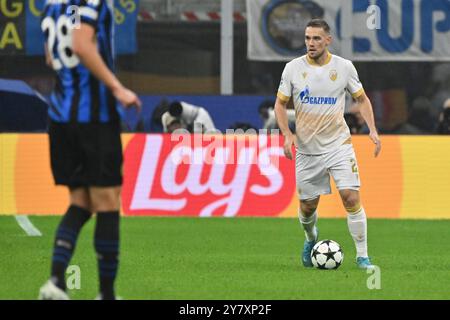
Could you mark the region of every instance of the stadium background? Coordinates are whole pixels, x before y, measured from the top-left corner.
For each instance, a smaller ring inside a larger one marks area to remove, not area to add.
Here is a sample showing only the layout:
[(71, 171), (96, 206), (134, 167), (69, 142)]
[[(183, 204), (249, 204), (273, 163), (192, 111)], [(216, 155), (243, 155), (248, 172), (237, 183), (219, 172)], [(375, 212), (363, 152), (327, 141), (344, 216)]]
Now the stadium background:
[[(239, 121), (256, 128), (261, 128), (263, 123), (258, 113), (258, 105), (265, 100), (274, 98), (284, 61), (267, 61), (249, 60), (246, 48), (251, 34), (247, 31), (249, 16), (245, 0), (234, 1), (233, 14), (233, 95), (221, 95), (220, 79), (221, 29), (220, 1), (202, 1), (156, 0), (116, 1), (116, 11), (118, 59), (117, 70), (119, 77), (125, 84), (140, 94), (144, 102), (144, 109), (141, 116), (129, 111), (124, 116), (124, 129), (135, 133), (138, 121), (149, 122), (154, 109), (162, 101), (183, 100), (206, 108), (210, 113), (218, 129), (224, 132)], [(354, 141), (359, 161), (363, 186), (362, 197), (370, 217), (391, 218), (450, 218), (448, 184), (450, 178), (450, 138), (434, 135), (443, 102), (449, 97), (450, 65), (447, 61), (450, 54), (449, 41), (443, 47), (448, 57), (428, 55), (424, 62), (395, 52), (380, 62), (370, 58), (355, 62), (362, 82), (373, 103), (378, 127), (383, 135), (383, 152), (379, 159), (372, 159), (372, 146), (367, 137), (355, 135)], [(45, 132), (46, 120), (35, 115), (37, 107), (30, 103), (10, 105), (6, 97), (8, 85), (3, 85), (2, 121), (14, 122), (15, 131), (4, 126), (3, 131), (24, 132), (0, 134), (0, 214), (62, 214), (68, 197), (63, 190), (52, 185), (49, 166), (46, 135), (36, 132)], [(203, 208), (230, 197), (230, 192), (215, 196), (208, 187), (199, 196), (187, 188), (176, 195), (164, 191), (156, 175), (152, 190), (147, 190), (151, 198), (158, 194), (176, 200), (185, 198), (186, 204), (181, 210), (153, 208), (150, 204), (147, 209), (132, 210), (129, 203), (139, 190), (127, 177), (137, 177), (146, 168), (134, 160), (142, 157), (144, 141), (143, 133), (123, 135), (126, 162), (124, 168), (126, 182), (123, 194), (123, 213), (127, 215), (193, 215), (296, 216), (296, 201), (291, 164), (281, 161), (284, 166), (275, 180), (266, 180), (253, 166), (248, 176), (238, 173), (235, 165), (229, 164), (235, 178), (244, 186), (242, 197), (207, 214), (201, 212)], [(45, 97), (49, 94), (53, 84), (53, 75), (43, 62), (41, 40), (36, 20), (43, 1), (1, 1), (0, 32), (1, 78), (22, 80)], [(332, 197), (324, 197), (321, 207), (321, 215), (328, 217), (343, 217), (345, 213), (335, 192)], [(433, 1), (436, 10), (444, 13), (443, 34), (449, 40), (449, 19), (448, 4), (444, 1)], [(274, 183), (280, 185), (264, 195), (251, 192), (254, 183), (264, 185)], [(162, 137), (158, 130), (144, 125), (144, 132), (156, 136), (146, 139), (162, 139), (164, 145), (171, 145), (168, 137)], [(162, 148), (153, 161), (158, 161), (157, 171), (170, 156), (167, 148)], [(424, 1), (402, 1), (402, 10), (408, 6), (418, 11)], [(362, 6), (362, 1), (353, 1), (353, 11)], [(391, 13), (401, 7), (388, 2)], [(168, 184), (175, 187), (175, 179)], [(337, 1), (337, 7), (346, 2)], [(273, 202), (281, 197), (282, 203)]]
[[(117, 25), (117, 75), (126, 85), (137, 91), (145, 104), (140, 116), (133, 111), (124, 112), (122, 136), (125, 154), (121, 230), (121, 263), (117, 285), (117, 292), (126, 299), (265, 299), (449, 299), (450, 223), (450, 136), (437, 134), (438, 121), (445, 100), (450, 98), (450, 2), (446, 0), (314, 0), (234, 0), (115, 0), (115, 17)], [(179, 141), (161, 131), (151, 120), (155, 110), (166, 101), (183, 100), (206, 108), (220, 131), (243, 124), (258, 129), (264, 125), (257, 110), (261, 104), (274, 99), (286, 58), (281, 52), (302, 51), (302, 44), (296, 40), (304, 24), (313, 15), (324, 15), (332, 26), (335, 44), (331, 51), (354, 60), (362, 82), (372, 102), (383, 144), (382, 155), (374, 159), (372, 144), (366, 134), (353, 134), (362, 182), (361, 196), (369, 219), (369, 256), (381, 271), (381, 287), (370, 286), (370, 275), (356, 268), (353, 258), (354, 243), (347, 229), (344, 210), (333, 185), (333, 195), (322, 197), (319, 209), (321, 236), (338, 241), (345, 253), (344, 264), (336, 271), (324, 272), (302, 268), (298, 258), (305, 238), (298, 222), (293, 163), (282, 156), (280, 136), (220, 134), (188, 137), (185, 147), (195, 155), (213, 145), (217, 150), (234, 151), (233, 162), (200, 162), (176, 166), (173, 161)], [(44, 65), (38, 19), (43, 0), (0, 0), (0, 275), (0, 299), (36, 299), (39, 288), (47, 278), (54, 233), (68, 202), (66, 190), (54, 186), (50, 173), (45, 100), (54, 85), (53, 72)], [(96, 264), (92, 242), (95, 224), (92, 218), (81, 233), (71, 265), (81, 269), (81, 287), (68, 290), (72, 299), (93, 299), (97, 293)], [(367, 8), (376, 3), (382, 10), (381, 28), (370, 31), (366, 28)], [(221, 2), (225, 5), (233, 2), (232, 19), (222, 19)], [(265, 175), (267, 154), (277, 165), (271, 175)], [(252, 157), (250, 162), (237, 163), (242, 155)], [(233, 36), (221, 32), (232, 25)], [(260, 19), (258, 13), (267, 15)]]

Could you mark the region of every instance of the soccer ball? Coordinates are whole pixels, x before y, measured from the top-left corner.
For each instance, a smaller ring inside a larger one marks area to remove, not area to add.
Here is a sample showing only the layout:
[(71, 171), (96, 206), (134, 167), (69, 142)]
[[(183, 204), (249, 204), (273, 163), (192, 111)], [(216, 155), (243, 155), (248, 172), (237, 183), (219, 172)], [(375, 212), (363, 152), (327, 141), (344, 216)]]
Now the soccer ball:
[(341, 265), (343, 261), (344, 255), (339, 244), (332, 240), (323, 240), (316, 243), (313, 248), (311, 252), (311, 257), (314, 267), (321, 269), (337, 269)]

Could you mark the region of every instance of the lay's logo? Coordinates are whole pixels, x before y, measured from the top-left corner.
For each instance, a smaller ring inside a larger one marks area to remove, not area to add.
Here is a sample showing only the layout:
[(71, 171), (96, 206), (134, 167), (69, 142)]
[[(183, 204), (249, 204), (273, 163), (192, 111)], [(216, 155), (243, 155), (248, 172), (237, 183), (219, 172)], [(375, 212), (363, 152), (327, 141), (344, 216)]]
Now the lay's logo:
[(185, 135), (171, 135), (143, 134), (134, 136), (125, 149), (125, 176), (123, 190), (123, 208), (126, 215), (185, 216), (201, 216), (205, 217), (216, 216), (247, 216), (257, 214), (263, 216), (276, 216), (290, 205), (296, 180), (292, 179), (290, 160), (284, 157), (282, 137), (277, 135), (244, 136), (238, 135), (203, 135), (199, 134)]

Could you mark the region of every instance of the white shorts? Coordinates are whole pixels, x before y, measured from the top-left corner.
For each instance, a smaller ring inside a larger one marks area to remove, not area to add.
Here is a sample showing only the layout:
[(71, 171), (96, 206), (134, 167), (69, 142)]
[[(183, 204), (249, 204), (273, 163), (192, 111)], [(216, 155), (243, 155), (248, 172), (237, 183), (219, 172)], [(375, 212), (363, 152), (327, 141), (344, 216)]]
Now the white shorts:
[(341, 190), (346, 189), (359, 190), (360, 184), (359, 172), (354, 151), (352, 144), (343, 144), (335, 151), (320, 155), (307, 155), (296, 152), (296, 180), (297, 192), (300, 200), (307, 200), (314, 199), (323, 194), (331, 194), (330, 177), (330, 173), (333, 178), (338, 189)]

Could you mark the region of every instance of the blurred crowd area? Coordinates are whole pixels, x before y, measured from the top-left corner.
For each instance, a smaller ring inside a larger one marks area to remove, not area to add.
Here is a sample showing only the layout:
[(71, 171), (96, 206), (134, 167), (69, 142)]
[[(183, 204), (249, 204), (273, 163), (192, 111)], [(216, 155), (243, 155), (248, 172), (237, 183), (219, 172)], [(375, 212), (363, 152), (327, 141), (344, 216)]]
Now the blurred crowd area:
[[(214, 14), (207, 16), (201, 13), (220, 13), (220, 0), (141, 0), (137, 28), (137, 38), (138, 50), (136, 54), (119, 56), (117, 60), (117, 74), (123, 83), (142, 95), (220, 95), (220, 19), (215, 19)], [(394, 134), (422, 134), (445, 133), (444, 127), (448, 132), (448, 125), (442, 123), (448, 116), (444, 109), (445, 105), (450, 108), (450, 62), (355, 62), (362, 83), (373, 104), (376, 120), (381, 133)], [(234, 40), (233, 90), (235, 95), (258, 95), (275, 97), (285, 62), (267, 62), (251, 61), (247, 59), (247, 25), (245, 17), (245, 0), (235, 0)], [(0, 78), (19, 79), (23, 80), (45, 96), (49, 94), (54, 84), (52, 71), (45, 66), (43, 56), (6, 55), (0, 58)], [(354, 133), (365, 133), (365, 128), (361, 118), (349, 100), (346, 118)], [(204, 109), (208, 110), (208, 105), (201, 105)], [(270, 99), (265, 104), (270, 104)]]

